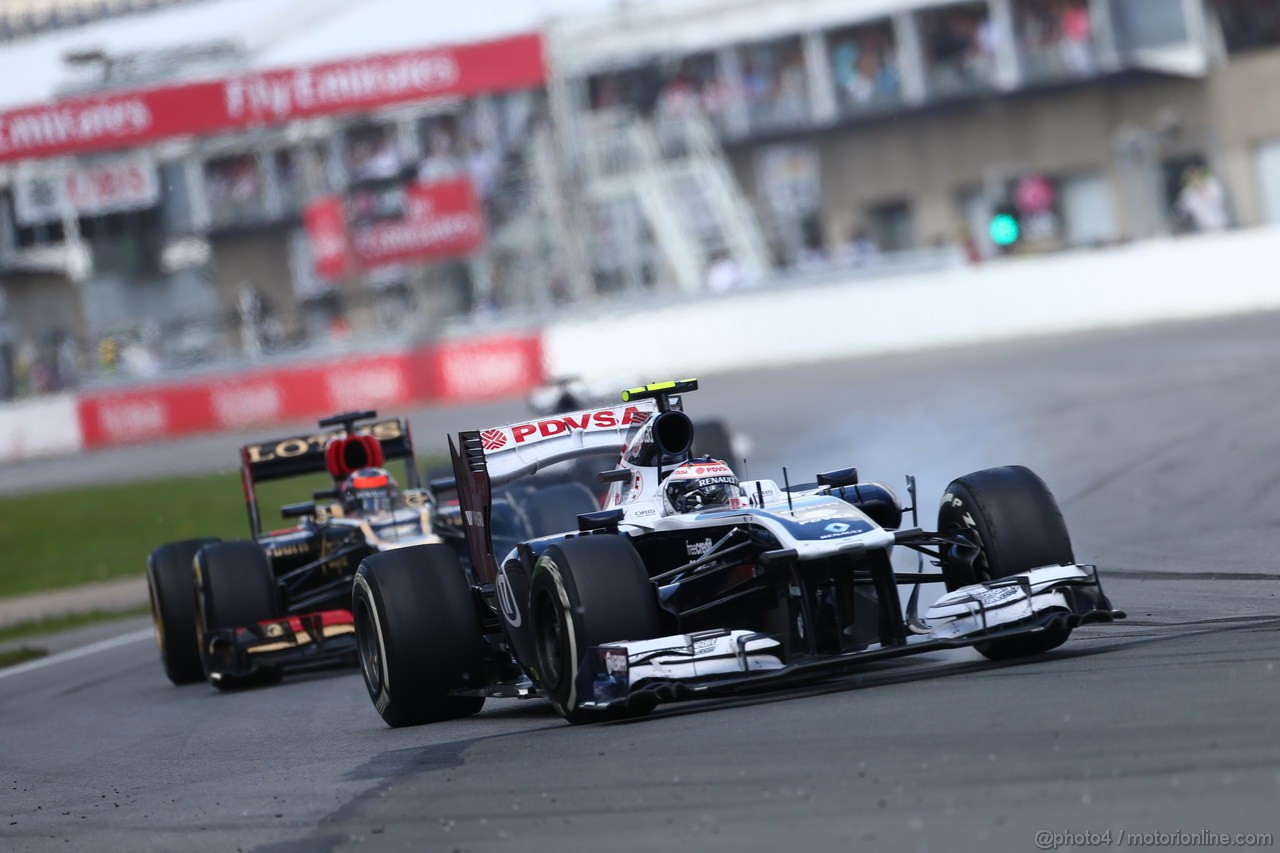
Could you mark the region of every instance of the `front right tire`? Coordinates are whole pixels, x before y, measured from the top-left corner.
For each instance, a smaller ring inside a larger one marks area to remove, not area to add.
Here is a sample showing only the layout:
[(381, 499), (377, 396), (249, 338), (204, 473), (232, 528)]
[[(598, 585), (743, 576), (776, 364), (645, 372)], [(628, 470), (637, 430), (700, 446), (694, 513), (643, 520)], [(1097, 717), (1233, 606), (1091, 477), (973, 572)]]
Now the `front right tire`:
[(484, 645), (480, 619), (464, 567), (453, 549), (443, 544), (428, 544), (371, 555), (360, 564), (354, 580), (353, 609), (361, 669), (371, 701), (389, 727), (402, 727), (469, 716), (482, 710), (484, 697), (450, 695), (453, 690), (484, 687)]
[(537, 678), (541, 689), (559, 713), (573, 725), (601, 718), (581, 706), (589, 697), (582, 696), (577, 689), (577, 677), (588, 648), (616, 641), (639, 641), (665, 635), (665, 622), (656, 591), (640, 556), (629, 541), (617, 535), (604, 534), (571, 538), (547, 548), (536, 562), (530, 585), (530, 612), (537, 645)]
[(283, 674), (279, 667), (262, 667), (248, 674), (218, 672), (209, 647), (209, 636), (217, 630), (244, 627), (277, 618), (280, 614), (277, 586), (270, 562), (260, 546), (256, 542), (232, 541), (207, 545), (198, 552), (195, 559), (196, 579), (196, 612), (197, 634), (204, 674), (216, 689), (227, 690), (278, 682)]
[[(972, 567), (945, 558), (941, 564), (949, 591), (967, 585), (1004, 578), (1038, 567), (1075, 563), (1069, 532), (1053, 495), (1040, 477), (1022, 465), (981, 470), (956, 479), (948, 486), (938, 513), (938, 532), (945, 534), (961, 534), (980, 548)], [(998, 660), (1040, 654), (1064, 643), (1072, 630), (1061, 619), (1058, 623), (1029, 634), (975, 644), (975, 648), (989, 659)]]

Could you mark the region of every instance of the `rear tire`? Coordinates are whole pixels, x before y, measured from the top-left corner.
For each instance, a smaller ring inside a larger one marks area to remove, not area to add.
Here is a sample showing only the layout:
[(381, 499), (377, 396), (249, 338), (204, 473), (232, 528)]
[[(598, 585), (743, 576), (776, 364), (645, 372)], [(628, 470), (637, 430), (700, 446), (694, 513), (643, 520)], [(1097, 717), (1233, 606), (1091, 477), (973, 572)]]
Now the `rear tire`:
[(147, 574), (149, 597), (156, 639), (166, 676), (176, 686), (204, 680), (204, 674), (197, 637), (194, 586), (194, 560), (197, 552), (204, 546), (219, 541), (209, 538), (168, 543), (153, 550), (148, 557)]
[(204, 673), (213, 685), (221, 691), (278, 682), (283, 675), (280, 667), (263, 667), (255, 672), (244, 675), (217, 672), (208, 648), (209, 636), (215, 630), (244, 627), (276, 618), (280, 612), (276, 582), (268, 559), (260, 546), (255, 542), (236, 541), (216, 543), (202, 548), (195, 557), (197, 630)]
[(733, 445), (729, 429), (723, 421), (717, 420), (698, 421), (694, 426), (694, 433), (693, 452), (695, 456), (708, 455), (733, 467), (735, 462)]
[(604, 534), (572, 538), (547, 548), (536, 563), (531, 581), (529, 610), (537, 646), (537, 677), (542, 691), (564, 718), (574, 725), (602, 718), (580, 707), (586, 697), (578, 695), (576, 680), (587, 648), (615, 641), (637, 641), (663, 636), (665, 620), (643, 561), (628, 540), (615, 535)]
[[(938, 514), (938, 532), (945, 534), (962, 533), (980, 548), (972, 568), (943, 559), (942, 568), (949, 591), (975, 583), (1000, 579), (1042, 566), (1071, 564), (1075, 562), (1067, 526), (1052, 493), (1035, 473), (1021, 465), (981, 470), (961, 477), (949, 484)], [(999, 660), (1038, 654), (1060, 646), (1069, 636), (1070, 628), (1057, 623), (1036, 633), (975, 644), (978, 651), (990, 659)]]
[(522, 506), (529, 525), (529, 538), (578, 531), (578, 515), (598, 511), (601, 506), (590, 489), (580, 483), (562, 483), (547, 486), (531, 493), (523, 502)]
[(484, 645), (480, 619), (464, 568), (454, 551), (448, 545), (430, 544), (371, 555), (360, 564), (354, 581), (353, 610), (362, 673), (373, 704), (388, 726), (401, 727), (474, 715), (483, 708), (484, 697), (448, 695), (452, 690), (484, 687)]

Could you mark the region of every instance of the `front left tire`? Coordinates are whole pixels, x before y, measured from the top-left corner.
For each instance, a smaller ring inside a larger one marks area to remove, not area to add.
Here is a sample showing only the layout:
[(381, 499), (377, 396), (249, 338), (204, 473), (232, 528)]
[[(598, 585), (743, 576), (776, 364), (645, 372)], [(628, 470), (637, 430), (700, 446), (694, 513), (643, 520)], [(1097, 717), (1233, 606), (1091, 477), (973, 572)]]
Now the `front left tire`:
[[(1002, 579), (1037, 567), (1073, 564), (1075, 560), (1069, 534), (1056, 500), (1041, 478), (1024, 466), (1007, 466), (975, 472), (956, 479), (948, 486), (938, 513), (938, 532), (945, 534), (962, 534), (980, 549), (972, 567), (944, 558), (942, 568), (949, 591), (978, 582)], [(976, 649), (990, 659), (997, 660), (1036, 655), (1060, 646), (1069, 636), (1071, 628), (1062, 620), (1033, 633), (975, 644)]]
[(201, 681), (205, 678), (197, 636), (194, 585), (194, 558), (203, 546), (219, 541), (215, 539), (195, 539), (170, 543), (158, 547), (149, 554), (147, 562), (147, 575), (149, 598), (155, 633), (165, 674), (175, 686)]

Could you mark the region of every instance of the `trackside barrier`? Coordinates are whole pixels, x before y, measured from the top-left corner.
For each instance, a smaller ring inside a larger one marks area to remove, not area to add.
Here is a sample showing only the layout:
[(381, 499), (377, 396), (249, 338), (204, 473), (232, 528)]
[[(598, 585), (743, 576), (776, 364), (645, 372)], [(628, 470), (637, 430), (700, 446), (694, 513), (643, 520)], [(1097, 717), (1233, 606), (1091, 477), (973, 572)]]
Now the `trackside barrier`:
[(588, 381), (606, 381), (622, 376), (662, 377), (783, 365), (1142, 324), (1280, 309), (1280, 227), (1223, 234), (1151, 241), (1131, 246), (1022, 259), (874, 281), (823, 284), (792, 290), (740, 291), (690, 304), (636, 310), (611, 318), (569, 318), (544, 329), (543, 346), (549, 375), (577, 375)]
[(687, 375), (1023, 338), (1139, 324), (1280, 309), (1280, 278), (1275, 271), (1280, 249), (1280, 228), (1269, 228), (988, 264), (984, 266), (796, 288), (736, 292), (695, 302), (614, 312), (607, 317), (569, 316), (537, 332), (445, 341), (405, 352), (355, 356), (333, 362), (243, 372), (187, 382), (60, 396), (0, 406), (0, 462), (194, 433), (270, 425), (350, 408), (475, 400), (524, 392), (547, 376), (577, 375), (588, 381), (616, 381), (618, 377)]
[(35, 457), (71, 453), (82, 448), (82, 438), (75, 395), (60, 394), (52, 396), (0, 406), (0, 463)]
[(84, 447), (91, 448), (176, 437), (195, 433), (261, 427), (319, 416), (341, 410), (402, 406), (410, 404), (480, 400), (528, 391), (543, 379), (539, 334), (531, 333), (442, 342), (406, 352), (352, 356), (323, 364), (295, 365), (164, 384), (80, 394), (77, 405)]

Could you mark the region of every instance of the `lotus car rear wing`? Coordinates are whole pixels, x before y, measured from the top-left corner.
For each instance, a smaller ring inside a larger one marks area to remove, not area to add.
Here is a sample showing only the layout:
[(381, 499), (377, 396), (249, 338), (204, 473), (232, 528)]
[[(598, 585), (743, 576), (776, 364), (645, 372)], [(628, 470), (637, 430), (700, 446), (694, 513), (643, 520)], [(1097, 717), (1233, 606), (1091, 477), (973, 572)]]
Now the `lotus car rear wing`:
[(636, 429), (648, 421), (660, 408), (654, 399), (644, 399), (617, 406), (588, 409), (458, 434), (456, 444), (451, 436), (449, 442), (468, 551), (479, 583), (492, 583), (498, 571), (492, 550), (490, 526), (492, 489), (560, 462), (591, 455), (620, 455)]
[[(356, 426), (356, 421), (376, 418), (376, 412), (368, 411), (338, 415), (319, 421), (321, 430), (308, 434), (291, 436), (243, 446), (240, 451), (242, 479), (251, 529), (255, 538), (261, 533), (261, 524), (256, 495), (256, 483), (330, 471), (326, 450), (332, 439), (348, 436), (369, 436), (376, 440), (383, 460), (406, 460), (406, 486), (414, 490), (421, 487), (408, 420), (389, 419)], [(327, 430), (323, 428), (338, 425), (342, 428)]]

